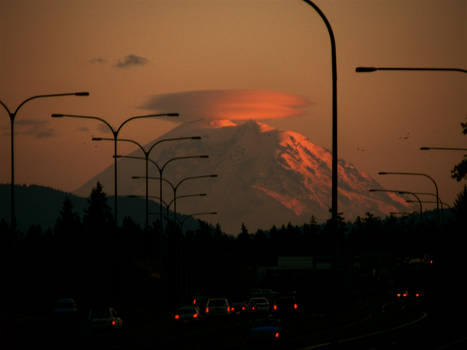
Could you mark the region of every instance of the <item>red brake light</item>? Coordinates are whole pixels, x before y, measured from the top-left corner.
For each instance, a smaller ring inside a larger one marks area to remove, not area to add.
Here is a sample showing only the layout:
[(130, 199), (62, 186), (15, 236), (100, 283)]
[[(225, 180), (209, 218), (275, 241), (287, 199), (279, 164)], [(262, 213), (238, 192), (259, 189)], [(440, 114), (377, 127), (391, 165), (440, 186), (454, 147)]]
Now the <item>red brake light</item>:
[(245, 306), (242, 306), (242, 311), (245, 311), (246, 307), (245, 309)]
[(209, 307), (206, 307), (205, 309), (205, 313), (209, 313)]
[(112, 321), (112, 326), (115, 326), (116, 324), (116, 322), (114, 318)]
[(196, 312), (194, 315), (193, 313), (193, 318), (198, 318), (198, 314)]
[(408, 294), (407, 293), (403, 293), (403, 297), (407, 297)]
[(277, 311), (277, 305), (274, 305), (273, 308), (274, 311)]
[(231, 309), (228, 305), (227, 310), (228, 313), (229, 311), (230, 313)]
[(400, 295), (402, 294), (398, 293), (395, 295), (399, 298), (402, 296)]
[(298, 308), (298, 304), (295, 303), (293, 306), (293, 307), (296, 311)]
[(274, 336), (277, 340), (278, 339), (280, 335), (279, 331), (278, 333), (277, 331)]
[(180, 318), (180, 315), (177, 314), (173, 317), (177, 320)]

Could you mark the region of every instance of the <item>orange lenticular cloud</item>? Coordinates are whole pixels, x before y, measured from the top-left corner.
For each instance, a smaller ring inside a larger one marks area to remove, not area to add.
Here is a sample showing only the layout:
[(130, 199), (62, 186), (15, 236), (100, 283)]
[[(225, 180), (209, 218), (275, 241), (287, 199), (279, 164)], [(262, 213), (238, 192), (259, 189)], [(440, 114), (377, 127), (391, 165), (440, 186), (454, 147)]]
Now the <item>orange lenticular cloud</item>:
[(208, 119), (213, 120), (266, 120), (284, 118), (303, 114), (303, 109), (311, 104), (306, 98), (299, 96), (282, 92), (262, 90), (200, 90), (158, 95), (153, 96), (142, 108), (159, 111), (168, 110), (175, 110), (182, 115), (184, 120)]

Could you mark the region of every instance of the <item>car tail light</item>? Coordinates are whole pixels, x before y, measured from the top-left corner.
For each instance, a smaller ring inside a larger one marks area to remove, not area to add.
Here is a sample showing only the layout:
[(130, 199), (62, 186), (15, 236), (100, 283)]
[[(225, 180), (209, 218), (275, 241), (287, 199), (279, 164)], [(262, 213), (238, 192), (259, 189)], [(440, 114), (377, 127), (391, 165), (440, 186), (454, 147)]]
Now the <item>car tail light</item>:
[(416, 298), (420, 297), (420, 293), (417, 293), (415, 294)]
[(194, 313), (196, 314), (193, 314), (193, 318), (196, 318), (194, 319), (198, 318), (198, 313)]
[(235, 307), (232, 307), (231, 310), (233, 313), (235, 311)]
[(173, 317), (177, 320), (180, 318), (180, 315), (177, 314)]
[(406, 293), (407, 292), (403, 293), (403, 295), (401, 296), (406, 297), (409, 295)]
[(229, 311), (230, 313), (231, 309), (228, 305), (227, 310), (228, 313)]
[(277, 305), (274, 305), (273, 308), (274, 311), (277, 311)]
[(252, 310), (254, 311), (255, 310), (255, 306), (252, 306)]
[(293, 306), (293, 307), (296, 311), (298, 308), (298, 304), (295, 303)]
[(246, 310), (245, 306), (242, 306), (242, 311), (245, 311)]
[(278, 333), (277, 331), (274, 336), (277, 340), (278, 339), (280, 335), (279, 331)]
[(206, 307), (205, 309), (205, 313), (209, 313), (209, 307)]
[(397, 293), (396, 295), (399, 299), (401, 297), (401, 293)]
[(116, 324), (116, 322), (114, 318), (112, 321), (112, 326), (115, 326)]

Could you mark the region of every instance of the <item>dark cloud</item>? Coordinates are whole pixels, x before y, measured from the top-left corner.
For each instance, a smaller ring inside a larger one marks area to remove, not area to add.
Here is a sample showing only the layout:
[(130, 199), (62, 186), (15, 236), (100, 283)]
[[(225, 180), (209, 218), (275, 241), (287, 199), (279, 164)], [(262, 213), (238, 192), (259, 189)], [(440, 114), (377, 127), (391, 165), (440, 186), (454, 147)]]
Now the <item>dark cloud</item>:
[(149, 62), (147, 58), (131, 54), (129, 55), (128, 55), (122, 59), (118, 60), (117, 64), (115, 66), (119, 68), (129, 68), (135, 66), (141, 66), (146, 64)]
[[(36, 138), (46, 138), (55, 136), (55, 130), (47, 127), (48, 121), (43, 120), (25, 119), (20, 119), (15, 121), (15, 135), (21, 135), (32, 136)], [(10, 135), (10, 127), (2, 127), (2, 135)]]
[(93, 58), (89, 60), (89, 63), (94, 64), (105, 64), (107, 63), (107, 59), (100, 57), (95, 57), (97, 58)]
[(274, 91), (260, 90), (204, 90), (200, 91), (190, 91), (158, 95), (153, 96), (141, 107), (145, 109), (154, 110), (160, 112), (178, 112), (183, 116), (183, 120), (207, 119), (216, 120), (263, 120), (285, 118), (304, 114), (302, 109), (312, 104), (305, 98), (297, 95)]

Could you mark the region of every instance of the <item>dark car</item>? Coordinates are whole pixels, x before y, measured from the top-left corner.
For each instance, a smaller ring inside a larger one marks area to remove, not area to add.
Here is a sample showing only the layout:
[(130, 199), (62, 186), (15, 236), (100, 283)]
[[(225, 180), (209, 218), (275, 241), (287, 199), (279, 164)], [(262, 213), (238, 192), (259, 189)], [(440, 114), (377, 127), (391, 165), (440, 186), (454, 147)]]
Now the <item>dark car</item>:
[(114, 307), (102, 307), (100, 308), (95, 308), (90, 310), (88, 318), (90, 328), (92, 332), (114, 331), (123, 329), (123, 321), (121, 317), (119, 317)]
[(179, 308), (178, 308), (173, 317), (174, 321), (178, 324), (183, 324), (195, 322), (199, 321), (202, 317), (201, 312), (199, 308), (196, 304), (192, 304), (188, 305), (185, 305)]
[(209, 298), (207, 301), (205, 309), (205, 314), (208, 316), (225, 316), (230, 315), (231, 311), (231, 307), (229, 302), (227, 298)]
[(301, 308), (300, 308), (298, 303), (295, 297), (293, 296), (282, 296), (275, 299), (272, 306), (272, 310), (274, 313), (283, 314), (294, 314), (298, 313)]
[(263, 318), (255, 321), (252, 324), (249, 331), (249, 336), (248, 340), (250, 344), (272, 344), (270, 345), (283, 343), (286, 336), (285, 330), (280, 319), (274, 318)]

